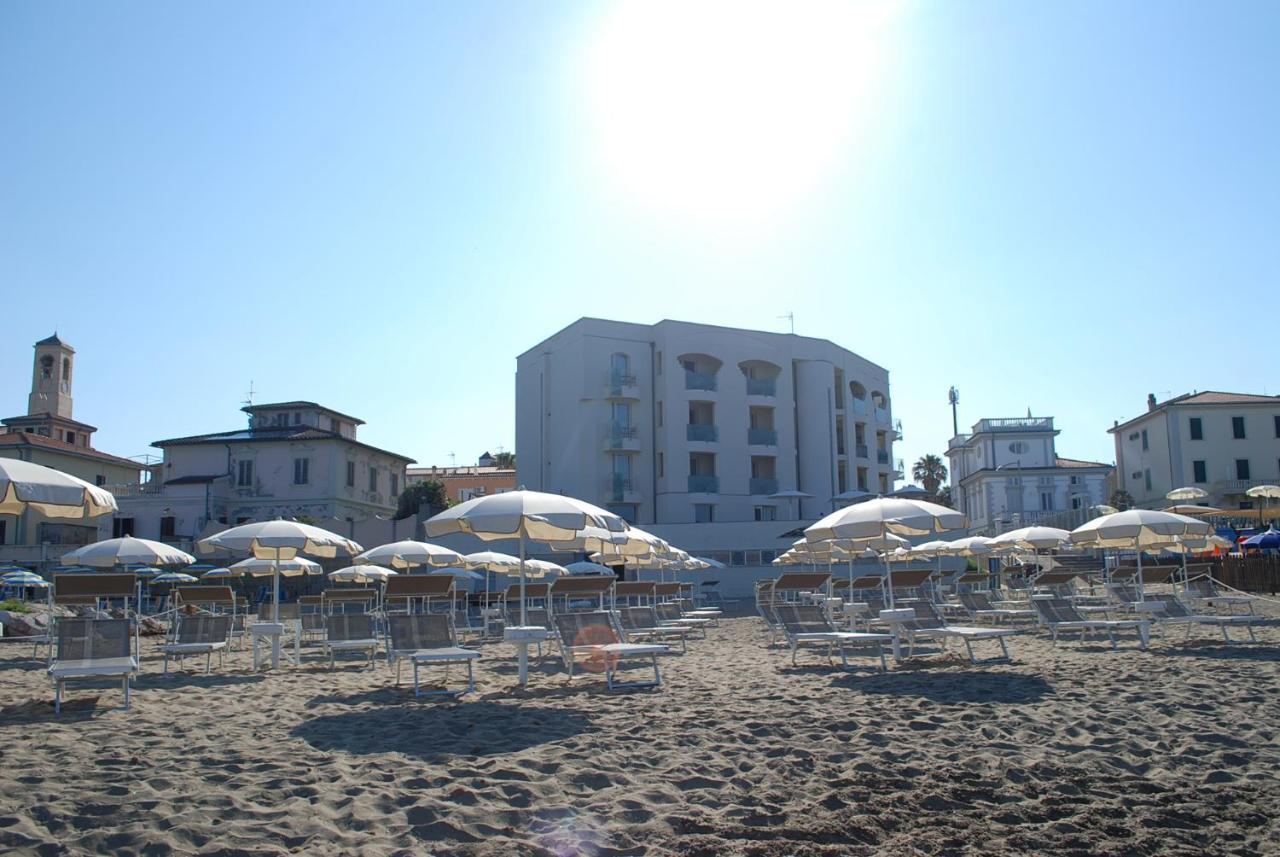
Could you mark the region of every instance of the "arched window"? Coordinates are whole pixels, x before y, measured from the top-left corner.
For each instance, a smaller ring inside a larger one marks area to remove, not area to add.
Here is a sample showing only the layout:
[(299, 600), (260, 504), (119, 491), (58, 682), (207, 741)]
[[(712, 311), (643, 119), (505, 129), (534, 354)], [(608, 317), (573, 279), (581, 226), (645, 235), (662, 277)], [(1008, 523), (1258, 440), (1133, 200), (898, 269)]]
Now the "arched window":
[(51, 379), (54, 362), (53, 356), (45, 354), (40, 359), (40, 375), (42, 379)]
[(71, 379), (71, 365), (69, 357), (64, 357), (62, 363), (62, 382), (69, 384)]

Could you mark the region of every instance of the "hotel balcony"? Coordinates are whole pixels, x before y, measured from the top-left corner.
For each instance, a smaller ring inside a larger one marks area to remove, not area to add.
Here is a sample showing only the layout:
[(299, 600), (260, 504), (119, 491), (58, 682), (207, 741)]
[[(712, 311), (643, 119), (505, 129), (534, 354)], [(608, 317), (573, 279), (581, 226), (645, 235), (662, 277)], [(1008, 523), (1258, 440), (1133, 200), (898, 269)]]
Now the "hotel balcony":
[(608, 492), (609, 502), (640, 502), (639, 493), (634, 489), (633, 481), (629, 478), (620, 475), (614, 474), (611, 479)]
[(746, 394), (749, 396), (776, 397), (776, 388), (777, 384), (775, 378), (746, 378)]
[(719, 480), (717, 476), (711, 475), (697, 475), (691, 474), (688, 478), (688, 493), (698, 493), (719, 494)]
[(698, 442), (713, 443), (718, 441), (718, 428), (716, 425), (702, 424), (688, 424), (686, 434), (687, 440), (691, 442)]
[(885, 425), (890, 425), (891, 423), (889, 413), (886, 409), (877, 407), (875, 410), (875, 420), (878, 424)]
[(604, 450), (609, 451), (639, 451), (640, 446), (637, 427), (631, 426), (622, 426), (614, 423), (604, 441)]
[(767, 496), (778, 493), (779, 482), (777, 478), (773, 477), (752, 477), (749, 482), (749, 493), (752, 495)]
[(889, 464), (890, 459), (888, 450), (882, 449), (877, 449), (877, 462), (880, 464), (885, 465)]
[(718, 387), (716, 375), (712, 374), (685, 370), (685, 388), (688, 390), (711, 391), (716, 391)]
[(864, 459), (869, 459), (869, 449), (867, 443), (855, 443), (855, 453), (857, 458)]
[(748, 428), (748, 445), (759, 446), (777, 446), (778, 440), (778, 435), (776, 429), (768, 428)]
[(612, 373), (605, 389), (605, 398), (617, 400), (639, 400), (641, 396), (637, 378), (634, 374)]
[[(1224, 495), (1244, 495), (1250, 488), (1268, 484), (1274, 484), (1276, 480), (1258, 479), (1231, 479), (1215, 481), (1212, 485), (1212, 493)], [(1263, 498), (1259, 498), (1259, 504)]]
[(852, 409), (854, 413), (864, 415), (868, 414), (868, 406), (866, 400), (854, 397), (851, 400)]

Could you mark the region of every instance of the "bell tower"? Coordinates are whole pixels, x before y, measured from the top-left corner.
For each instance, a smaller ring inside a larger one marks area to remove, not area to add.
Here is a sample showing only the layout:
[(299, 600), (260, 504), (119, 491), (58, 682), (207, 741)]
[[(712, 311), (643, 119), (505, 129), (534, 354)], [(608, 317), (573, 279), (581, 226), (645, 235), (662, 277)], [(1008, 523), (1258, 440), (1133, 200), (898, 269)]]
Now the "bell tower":
[(32, 384), (28, 405), (28, 415), (49, 414), (68, 419), (72, 419), (72, 383), (75, 350), (59, 339), (56, 334), (34, 344), (35, 351)]

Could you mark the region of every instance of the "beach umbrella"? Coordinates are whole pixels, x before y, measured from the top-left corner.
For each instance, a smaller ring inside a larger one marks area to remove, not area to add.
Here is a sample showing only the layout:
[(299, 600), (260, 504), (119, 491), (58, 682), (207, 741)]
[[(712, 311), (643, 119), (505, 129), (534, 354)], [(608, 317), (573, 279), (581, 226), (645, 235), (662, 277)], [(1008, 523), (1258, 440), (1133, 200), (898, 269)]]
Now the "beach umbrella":
[(1092, 511), (1100, 515), (1107, 515), (1114, 514), (1120, 511), (1120, 510), (1113, 506), (1106, 504), (1099, 504), (1090, 507)]
[(63, 472), (31, 462), (8, 458), (0, 459), (0, 514), (19, 515), (29, 509), (36, 511), (49, 518), (91, 518), (117, 511), (117, 502), (110, 492)]
[(194, 556), (164, 543), (130, 536), (100, 541), (84, 546), (63, 555), (62, 562), (69, 564), (76, 564), (97, 568), (114, 568), (125, 565), (138, 564), (146, 566), (185, 566), (193, 564), (196, 560)]
[(467, 566), (474, 568), (481, 568), (491, 572), (509, 574), (519, 574), (520, 562), (518, 557), (494, 551), (481, 551), (475, 553), (464, 555), (464, 561)]
[(164, 572), (152, 578), (151, 583), (155, 584), (164, 583), (168, 584), (189, 583), (194, 583), (199, 579), (192, 575), (181, 572)]
[(874, 498), (876, 495), (870, 492), (857, 489), (850, 489), (834, 496), (832, 500), (838, 502), (851, 503), (855, 503)]
[(356, 583), (374, 583), (383, 584), (390, 576), (396, 576), (398, 572), (374, 564), (360, 563), (327, 573), (328, 579), (335, 582)]
[(1163, 508), (1161, 511), (1190, 516), (1215, 515), (1220, 515), (1227, 514), (1225, 510), (1216, 507), (1187, 504), (1176, 504)]
[(1005, 532), (991, 539), (991, 546), (997, 550), (1006, 547), (1014, 547), (1030, 550), (1057, 549), (1070, 543), (1071, 536), (1068, 530), (1044, 526), (1029, 526)]
[(715, 559), (706, 557), (698, 556), (696, 559), (705, 564), (705, 568), (714, 568), (721, 569), (727, 567), (724, 563)]
[(813, 495), (799, 490), (791, 489), (776, 492), (768, 496), (769, 499), (780, 500), (795, 500), (795, 505), (796, 519), (798, 520), (800, 516), (800, 504), (803, 499), (811, 499)]
[[(273, 577), (272, 620), (278, 621), (279, 589), (279, 575), (288, 573), (280, 563), (287, 560), (293, 560), (300, 554), (319, 557), (353, 556), (362, 552), (360, 544), (335, 533), (304, 523), (277, 519), (270, 521), (251, 523), (230, 528), (201, 540), (196, 549), (206, 552), (221, 551), (252, 554), (254, 558), (275, 560), (269, 572)], [(298, 574), (311, 572), (293, 571)], [(244, 565), (238, 562), (234, 567)]]
[(879, 537), (887, 533), (902, 535), (927, 535), (963, 528), (968, 523), (964, 515), (950, 508), (920, 500), (892, 497), (881, 497), (838, 510), (806, 528), (805, 535), (810, 542), (834, 539), (866, 539)]
[(220, 579), (235, 578), (243, 576), (246, 572), (242, 570), (236, 570), (228, 568), (214, 568), (200, 574), (200, 579)]
[(566, 571), (572, 575), (591, 575), (614, 576), (614, 570), (606, 566), (595, 562), (585, 561), (578, 561), (565, 566)]
[(560, 565), (549, 561), (536, 559), (525, 559), (525, 574), (536, 577), (549, 575), (556, 576), (567, 573), (564, 567)]
[(1208, 492), (1200, 488), (1193, 486), (1188, 486), (1174, 489), (1166, 493), (1165, 497), (1170, 500), (1177, 501), (1205, 499), (1209, 496)]
[(50, 586), (49, 582), (42, 577), (26, 570), (11, 572), (0, 575), (0, 585), (6, 586), (25, 587), (37, 587), (44, 588)]
[(890, 493), (888, 496), (894, 497), (916, 499), (922, 499), (930, 496), (929, 493), (919, 486), (913, 484), (909, 484)]
[(1245, 539), (1241, 544), (1242, 547), (1264, 550), (1271, 550), (1280, 549), (1280, 532), (1272, 527), (1263, 532)]
[(378, 546), (365, 551), (354, 557), (354, 562), (396, 569), (405, 569), (423, 566), (438, 567), (450, 567), (464, 564), (463, 555), (451, 549), (425, 542), (413, 540), (403, 540)]
[[(1280, 485), (1265, 484), (1251, 487), (1245, 491), (1247, 497), (1263, 499), (1263, 511), (1265, 511), (1268, 501), (1272, 499), (1280, 499)], [(1264, 520), (1263, 512), (1259, 513), (1259, 523)]]
[(256, 577), (271, 576), (281, 576), (290, 577), (306, 575), (318, 575), (324, 572), (320, 564), (302, 557), (295, 557), (287, 559), (267, 559), (252, 557), (233, 564), (227, 570)]
[(1142, 552), (1144, 548), (1157, 548), (1174, 543), (1175, 537), (1201, 539), (1213, 533), (1213, 528), (1206, 522), (1185, 516), (1156, 510), (1132, 509), (1096, 518), (1070, 532), (1072, 543), (1083, 547), (1102, 548), (1111, 547), (1132, 548), (1136, 551), (1138, 568), (1137, 583), (1139, 597), (1143, 597), (1142, 568)]
[(936, 549), (933, 553), (942, 555), (972, 557), (991, 554), (993, 550), (992, 539), (981, 536), (970, 536), (944, 543), (943, 547)]

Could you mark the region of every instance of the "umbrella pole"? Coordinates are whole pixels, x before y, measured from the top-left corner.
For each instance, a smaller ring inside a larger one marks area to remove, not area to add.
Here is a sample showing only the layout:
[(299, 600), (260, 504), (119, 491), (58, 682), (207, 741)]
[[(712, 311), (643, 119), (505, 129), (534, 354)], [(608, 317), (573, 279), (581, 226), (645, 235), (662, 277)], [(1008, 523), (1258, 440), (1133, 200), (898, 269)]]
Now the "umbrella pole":
[(279, 616), (278, 612), (279, 602), (279, 565), (281, 548), (276, 548), (276, 561), (273, 567), (273, 594), (272, 617), (272, 622), (279, 622)]
[(519, 557), (520, 579), (521, 621), (521, 626), (527, 626), (526, 578), (525, 567), (525, 540), (524, 529), (522, 525), (519, 535)]
[(854, 612), (852, 609), (853, 596), (854, 566), (854, 561), (852, 553), (849, 558), (848, 566), (849, 578), (849, 595), (846, 608), (849, 619), (849, 631), (855, 631), (855, 621)]
[(1145, 601), (1145, 597), (1143, 584), (1142, 563), (1142, 549), (1138, 539), (1135, 539), (1137, 550), (1137, 590), (1140, 602)]
[(888, 561), (887, 551), (883, 556), (885, 569), (885, 586), (887, 590), (887, 601), (889, 609), (894, 609), (893, 586), (892, 588), (891, 572)]

